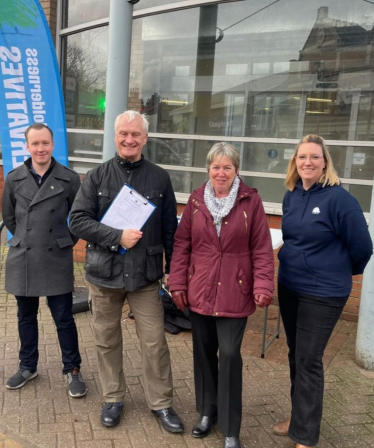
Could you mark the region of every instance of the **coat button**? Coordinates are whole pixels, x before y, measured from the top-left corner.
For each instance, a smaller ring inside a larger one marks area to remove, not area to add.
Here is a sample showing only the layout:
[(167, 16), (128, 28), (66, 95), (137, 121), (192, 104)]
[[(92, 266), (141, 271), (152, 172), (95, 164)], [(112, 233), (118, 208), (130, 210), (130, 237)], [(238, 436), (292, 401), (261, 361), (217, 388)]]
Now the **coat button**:
[(239, 280), (239, 284), (242, 284), (243, 283), (242, 280)]
[(226, 225), (229, 223), (226, 221), (225, 224)]
[(218, 282), (219, 287), (221, 284), (221, 282)]
[(217, 312), (214, 314), (217, 316), (219, 316), (219, 313)]
[(53, 209), (51, 209), (51, 213), (54, 213), (56, 211)]
[(27, 231), (30, 231), (32, 229), (29, 227), (28, 226)]
[(31, 206), (28, 210), (30, 213), (32, 210)]
[(50, 247), (48, 249), (48, 251), (52, 252), (50, 251), (54, 250)]
[(28, 246), (27, 248), (26, 246), (26, 250), (30, 250), (32, 248)]
[(54, 230), (51, 228), (50, 227), (49, 232), (52, 232)]

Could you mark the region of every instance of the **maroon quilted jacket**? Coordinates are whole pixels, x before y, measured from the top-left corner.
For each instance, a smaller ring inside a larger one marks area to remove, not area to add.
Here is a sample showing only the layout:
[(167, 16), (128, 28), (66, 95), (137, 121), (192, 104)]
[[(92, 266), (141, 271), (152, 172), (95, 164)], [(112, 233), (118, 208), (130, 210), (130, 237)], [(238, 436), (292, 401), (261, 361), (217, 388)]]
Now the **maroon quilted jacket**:
[(236, 318), (248, 316), (256, 310), (253, 293), (263, 293), (271, 296), (273, 292), (274, 264), (271, 237), (261, 199), (255, 189), (250, 188), (241, 181), (236, 202), (229, 215), (223, 219), (220, 238), (218, 235), (211, 216), (204, 202), (204, 192), (205, 184), (191, 194), (175, 236), (169, 285), (171, 291), (187, 290), (189, 309), (200, 314)]

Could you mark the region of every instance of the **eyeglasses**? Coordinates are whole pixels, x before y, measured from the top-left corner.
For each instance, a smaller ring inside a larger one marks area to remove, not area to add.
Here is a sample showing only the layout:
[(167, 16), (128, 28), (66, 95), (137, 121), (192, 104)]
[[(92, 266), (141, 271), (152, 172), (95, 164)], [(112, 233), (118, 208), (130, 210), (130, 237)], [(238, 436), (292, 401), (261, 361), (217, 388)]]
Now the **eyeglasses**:
[(316, 155), (312, 155), (309, 157), (308, 157), (305, 155), (296, 155), (295, 158), (301, 162), (305, 162), (308, 159), (312, 161), (316, 161), (316, 162), (321, 159), (323, 159), (323, 156)]

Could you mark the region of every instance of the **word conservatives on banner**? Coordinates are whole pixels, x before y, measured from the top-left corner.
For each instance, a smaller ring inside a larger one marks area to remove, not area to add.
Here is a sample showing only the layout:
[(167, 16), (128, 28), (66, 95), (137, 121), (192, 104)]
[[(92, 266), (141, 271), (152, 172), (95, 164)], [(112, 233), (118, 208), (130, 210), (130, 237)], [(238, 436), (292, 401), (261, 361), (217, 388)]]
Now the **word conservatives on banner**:
[[(15, 159), (13, 165), (17, 166), (24, 162), (23, 156), (28, 156), (28, 152), (24, 147), (24, 131), (29, 124), (34, 122), (41, 123), (45, 123), (45, 102), (42, 101), (42, 93), (38, 66), (39, 62), (37, 57), (38, 53), (36, 49), (26, 49), (24, 57), (27, 67), (27, 73), (25, 73), (21, 50), (17, 47), (11, 47), (11, 49), (4, 47), (0, 47), (0, 57), (1, 63), (0, 68), (3, 78), (3, 82), (5, 94), (8, 123), (12, 152), (12, 158)], [(27, 97), (31, 98), (31, 111), (28, 107)], [(25, 87), (25, 74), (28, 82)]]
[(31, 123), (46, 123), (54, 132), (55, 149), (54, 156), (60, 163), (67, 165), (67, 151), (65, 119), (62, 92), (59, 73), (53, 44), (43, 10), (37, 0), (0, 0), (0, 130), (5, 174), (23, 163), (29, 156), (26, 146), (24, 132)]

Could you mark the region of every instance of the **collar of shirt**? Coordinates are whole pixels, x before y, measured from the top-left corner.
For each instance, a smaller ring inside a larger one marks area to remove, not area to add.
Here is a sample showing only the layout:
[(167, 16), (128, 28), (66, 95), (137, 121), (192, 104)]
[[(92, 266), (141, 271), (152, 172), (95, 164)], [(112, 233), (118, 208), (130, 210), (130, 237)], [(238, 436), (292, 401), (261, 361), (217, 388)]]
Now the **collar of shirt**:
[(39, 188), (41, 187), (52, 171), (56, 162), (54, 158), (52, 156), (51, 161), (51, 165), (43, 176), (40, 176), (34, 169), (32, 165), (32, 159), (31, 157), (24, 162), (30, 171), (35, 181)]

